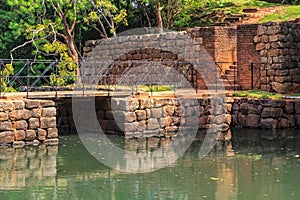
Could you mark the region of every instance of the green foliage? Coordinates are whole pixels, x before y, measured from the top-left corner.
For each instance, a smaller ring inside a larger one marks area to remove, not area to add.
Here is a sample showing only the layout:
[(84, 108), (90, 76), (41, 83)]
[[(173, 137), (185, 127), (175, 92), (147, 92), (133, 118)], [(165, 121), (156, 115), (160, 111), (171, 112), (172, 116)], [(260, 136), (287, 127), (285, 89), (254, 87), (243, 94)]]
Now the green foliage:
[(234, 91), (233, 96), (238, 97), (243, 97), (256, 98), (260, 98), (267, 99), (265, 98), (276, 99), (281, 99), (283, 96), (280, 94), (269, 92), (258, 90), (251, 90), (247, 91), (235, 92)]
[(283, 21), (293, 20), (297, 18), (300, 18), (300, 5), (296, 6), (289, 6), (285, 7), (283, 12), (276, 12), (276, 13), (265, 16), (264, 19), (260, 20), (260, 23), (270, 22), (270, 21), (274, 22)]
[(72, 59), (68, 54), (67, 52), (68, 50), (66, 45), (60, 42), (56, 41), (52, 42), (54, 43), (50, 43), (44, 44), (44, 46), (45, 52), (50, 53), (55, 53), (61, 56), (56, 66), (57, 68), (57, 73), (52, 73), (50, 77), (50, 84), (52, 85), (63, 86), (68, 85), (74, 83), (75, 80), (76, 82), (76, 77), (77, 63), (74, 61)]
[(3, 70), (0, 71), (0, 82), (1, 92), (12, 92), (16, 91), (11, 87), (8, 87), (7, 85), (8, 77), (9, 75), (13, 75), (14, 71), (14, 69), (12, 65), (13, 64), (6, 64), (3, 69)]

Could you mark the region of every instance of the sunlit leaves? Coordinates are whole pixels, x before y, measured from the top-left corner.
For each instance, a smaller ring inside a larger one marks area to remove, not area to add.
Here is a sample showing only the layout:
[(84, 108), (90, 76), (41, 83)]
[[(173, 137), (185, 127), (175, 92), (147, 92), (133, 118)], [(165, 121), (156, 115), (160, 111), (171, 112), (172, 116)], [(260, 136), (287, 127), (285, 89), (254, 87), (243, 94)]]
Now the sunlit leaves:
[(114, 17), (114, 20), (118, 23), (122, 23), (126, 25), (127, 27), (128, 23), (126, 19), (127, 15), (127, 14), (126, 10), (122, 9), (119, 14)]
[(53, 43), (48, 43), (44, 44), (44, 51), (49, 54), (50, 53), (54, 53), (59, 55), (60, 54), (67, 51), (68, 50), (67, 45), (58, 41), (54, 41)]

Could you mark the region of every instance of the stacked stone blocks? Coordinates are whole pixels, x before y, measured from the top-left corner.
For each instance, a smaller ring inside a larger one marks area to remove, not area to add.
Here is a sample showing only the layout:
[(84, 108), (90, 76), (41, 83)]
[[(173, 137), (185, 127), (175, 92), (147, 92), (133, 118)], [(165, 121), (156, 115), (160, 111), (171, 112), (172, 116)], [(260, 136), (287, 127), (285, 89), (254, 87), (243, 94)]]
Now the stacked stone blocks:
[(261, 82), (261, 88), (270, 91), (275, 91), (279, 93), (293, 93), (300, 92), (300, 24), (295, 23), (291, 22), (285, 22), (277, 23), (273, 22), (264, 24), (258, 26), (257, 34), (254, 38), (254, 42), (256, 45), (256, 49), (259, 53), (263, 64)]
[(27, 99), (25, 100), (0, 100), (0, 144), (12, 144), (16, 146), (23, 146), (26, 144), (37, 144), (41, 142), (46, 143), (57, 143), (58, 131), (56, 127), (56, 113), (55, 102), (50, 100), (31, 100)]

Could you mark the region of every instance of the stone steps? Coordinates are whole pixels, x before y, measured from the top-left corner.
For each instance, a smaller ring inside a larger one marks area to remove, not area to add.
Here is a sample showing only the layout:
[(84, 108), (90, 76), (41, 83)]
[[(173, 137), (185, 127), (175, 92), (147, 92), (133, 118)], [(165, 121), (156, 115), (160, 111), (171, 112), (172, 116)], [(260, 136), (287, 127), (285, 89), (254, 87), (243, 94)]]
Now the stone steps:
[(237, 66), (235, 65), (231, 65), (229, 69), (225, 71), (225, 74), (222, 74), (221, 77), (223, 80), (225, 90), (232, 90), (241, 89), (241, 88), (237, 82)]

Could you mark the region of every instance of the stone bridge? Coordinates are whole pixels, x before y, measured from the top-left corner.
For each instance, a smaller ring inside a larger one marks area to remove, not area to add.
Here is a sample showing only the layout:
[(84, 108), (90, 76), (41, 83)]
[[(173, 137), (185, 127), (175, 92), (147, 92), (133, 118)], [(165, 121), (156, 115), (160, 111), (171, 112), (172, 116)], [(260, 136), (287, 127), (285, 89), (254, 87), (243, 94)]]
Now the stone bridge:
[[(83, 67), (82, 72), (86, 77), (97, 74), (100, 78), (100, 84), (105, 84), (107, 80), (105, 75), (109, 72), (110, 76), (110, 83), (116, 83), (120, 84), (120, 79), (124, 82), (124, 78), (119, 76), (127, 76), (125, 83), (129, 85), (135, 84), (140, 81), (140, 77), (153, 76), (142, 83), (149, 84), (159, 82), (162, 80), (170, 79), (164, 83), (170, 83), (173, 81), (172, 74), (177, 73), (184, 77), (194, 89), (216, 89), (216, 85), (220, 90), (223, 83), (215, 84), (218, 77), (218, 71), (213, 58), (210, 55), (203, 47), (201, 38), (192, 38), (185, 32), (169, 32), (161, 34), (152, 34), (124, 36), (102, 40), (86, 42), (85, 53), (85, 60), (88, 64)], [(97, 84), (98, 79), (91, 79), (86, 82)], [(166, 78), (169, 71), (170, 76)], [(162, 71), (157, 68), (164, 68)], [(133, 70), (139, 68), (138, 70)]]

